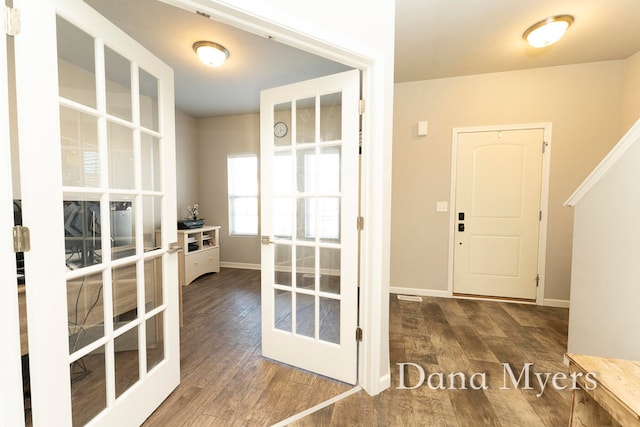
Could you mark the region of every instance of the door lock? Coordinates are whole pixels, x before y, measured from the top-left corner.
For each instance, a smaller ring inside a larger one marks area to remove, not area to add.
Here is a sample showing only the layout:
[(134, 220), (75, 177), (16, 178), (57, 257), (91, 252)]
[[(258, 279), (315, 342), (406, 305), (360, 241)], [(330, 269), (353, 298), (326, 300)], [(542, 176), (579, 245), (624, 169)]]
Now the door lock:
[(261, 236), (261, 244), (266, 245), (274, 243), (271, 239), (270, 236)]

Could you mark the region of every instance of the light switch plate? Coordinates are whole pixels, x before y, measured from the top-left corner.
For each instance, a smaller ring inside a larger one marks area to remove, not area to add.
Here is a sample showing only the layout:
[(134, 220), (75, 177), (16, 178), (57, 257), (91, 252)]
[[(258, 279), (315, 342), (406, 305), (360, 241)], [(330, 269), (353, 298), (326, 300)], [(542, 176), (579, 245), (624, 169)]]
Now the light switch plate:
[(426, 121), (419, 121), (418, 124), (418, 128), (417, 132), (418, 136), (427, 136), (428, 132), (428, 122)]
[(448, 202), (444, 201), (437, 201), (436, 204), (436, 212), (448, 212)]

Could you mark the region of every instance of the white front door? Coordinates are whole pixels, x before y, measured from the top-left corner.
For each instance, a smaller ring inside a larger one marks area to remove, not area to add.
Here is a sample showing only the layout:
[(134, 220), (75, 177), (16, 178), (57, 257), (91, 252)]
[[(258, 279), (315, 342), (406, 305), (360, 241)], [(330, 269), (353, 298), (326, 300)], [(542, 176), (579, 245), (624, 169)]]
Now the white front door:
[(31, 250), (25, 253), (25, 280), (33, 425), (140, 425), (179, 383), (179, 348), (177, 255), (167, 250), (176, 237), (174, 109), (172, 70), (80, 0), (13, 0), (21, 15), (21, 31), (15, 38), (16, 88), (23, 224), (31, 230)]
[(262, 294), (262, 351), (264, 356), (352, 384), (357, 382), (357, 266), (358, 241), (357, 220), (358, 210), (359, 70), (347, 72), (264, 91), (261, 95), (261, 174)]
[(475, 295), (530, 299), (536, 299), (538, 267), (538, 247), (540, 223), (542, 162), (543, 156), (543, 129), (518, 130), (459, 133), (457, 141), (457, 174), (455, 195), (454, 252), (454, 264), (453, 293)]

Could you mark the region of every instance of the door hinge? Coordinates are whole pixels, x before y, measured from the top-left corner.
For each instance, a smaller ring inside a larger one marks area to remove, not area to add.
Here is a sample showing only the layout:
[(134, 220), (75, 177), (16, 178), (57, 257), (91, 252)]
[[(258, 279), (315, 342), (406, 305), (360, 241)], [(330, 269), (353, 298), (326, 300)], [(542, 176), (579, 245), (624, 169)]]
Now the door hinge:
[(356, 337), (356, 341), (361, 342), (362, 342), (363, 338), (363, 330), (359, 327), (357, 327), (355, 337)]
[(5, 7), (4, 14), (4, 23), (5, 33), (10, 36), (14, 36), (20, 33), (21, 27), (20, 13), (19, 9), (7, 7)]
[(13, 226), (13, 240), (14, 252), (28, 252), (30, 249), (30, 238), (29, 231), (28, 227), (20, 226)]
[(547, 142), (545, 141), (543, 141), (542, 146), (542, 153), (544, 154), (546, 151)]
[(539, 212), (539, 221), (542, 221), (542, 216), (543, 214), (541, 210)]
[(359, 115), (363, 115), (365, 112), (365, 103), (364, 99), (360, 99), (358, 103), (358, 109)]
[(536, 283), (536, 287), (539, 287), (540, 277), (540, 276), (541, 275), (537, 274), (535, 279)]
[(364, 230), (364, 217), (360, 216), (358, 216), (357, 219), (357, 230), (361, 231)]

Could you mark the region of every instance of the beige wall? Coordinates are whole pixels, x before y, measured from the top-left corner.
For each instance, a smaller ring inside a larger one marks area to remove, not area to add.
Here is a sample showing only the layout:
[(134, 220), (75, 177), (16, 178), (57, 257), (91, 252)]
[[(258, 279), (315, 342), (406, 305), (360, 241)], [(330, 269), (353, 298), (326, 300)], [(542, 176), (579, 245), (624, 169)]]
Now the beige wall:
[(229, 236), (228, 203), (227, 174), (227, 155), (235, 153), (252, 153), (259, 154), (259, 114), (237, 115), (198, 119), (197, 124), (198, 158), (197, 163), (199, 186), (199, 199), (201, 214), (209, 225), (221, 225), (221, 261), (254, 264), (260, 264), (260, 248), (258, 236)]
[[(621, 136), (622, 97), (624, 61), (605, 62), (395, 84), (392, 208), (391, 286), (426, 290), (447, 291), (449, 214), (435, 212), (436, 201), (450, 201), (450, 172), (452, 127), (552, 122), (551, 164), (545, 292), (545, 299), (569, 300), (572, 227), (573, 210), (562, 206), (568, 197)], [(422, 138), (416, 137), (416, 125), (419, 120), (429, 120), (429, 135)]]
[(196, 119), (176, 109), (175, 116), (176, 140), (176, 173), (177, 203), (177, 218), (182, 220), (186, 215), (186, 207), (199, 201), (198, 170), (198, 152)]
[(624, 65), (623, 110), (623, 131), (625, 131), (633, 125), (640, 117), (640, 51), (625, 60)]

